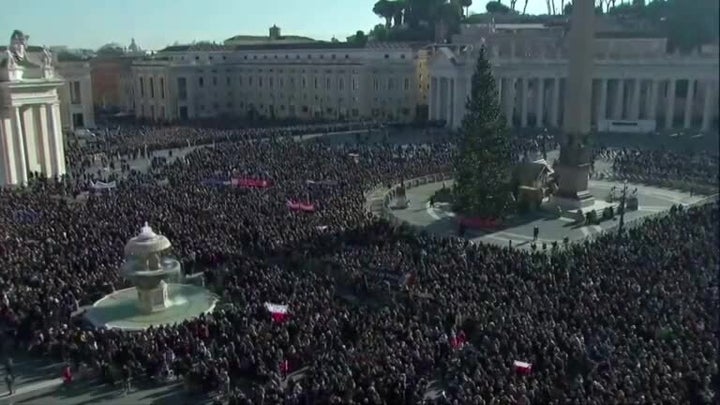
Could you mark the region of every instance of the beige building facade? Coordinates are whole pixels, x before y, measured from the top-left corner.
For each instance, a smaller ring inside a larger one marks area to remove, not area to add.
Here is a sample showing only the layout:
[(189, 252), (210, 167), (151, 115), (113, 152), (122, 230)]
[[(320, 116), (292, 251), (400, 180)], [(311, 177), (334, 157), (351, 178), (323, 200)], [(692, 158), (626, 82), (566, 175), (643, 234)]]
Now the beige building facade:
[(386, 121), (412, 121), (423, 108), (422, 103), (427, 97), (429, 74), (427, 67), (427, 55), (421, 57), (417, 47), (407, 44), (370, 44), (366, 46), (329, 42), (285, 42), (279, 41), (228, 46), (210, 44), (169, 47), (151, 58), (135, 61), (132, 67), (135, 111), (136, 117), (168, 121), (225, 116), (344, 120), (372, 119)]
[(56, 72), (64, 81), (63, 85), (59, 90), (61, 118), (63, 129), (71, 131), (82, 128), (95, 128), (95, 124), (91, 72), (91, 67), (89, 61), (64, 61), (60, 59), (56, 66)]
[[(707, 52), (688, 55), (666, 54), (667, 39), (620, 32), (598, 32), (595, 37), (594, 51), (595, 61), (592, 89), (591, 124), (596, 130), (614, 132), (652, 132), (658, 130), (717, 130), (718, 110), (718, 53)], [(479, 49), (485, 47), (496, 81), (498, 97), (509, 126), (517, 128), (561, 128), (564, 117), (564, 98), (568, 67), (567, 48), (562, 27), (554, 28), (541, 25), (487, 25), (466, 26), (452, 41), (453, 45), (438, 46), (431, 62), (430, 119), (446, 121), (448, 128), (459, 128), (465, 112), (465, 99), (470, 95), (470, 80), (474, 71)]]

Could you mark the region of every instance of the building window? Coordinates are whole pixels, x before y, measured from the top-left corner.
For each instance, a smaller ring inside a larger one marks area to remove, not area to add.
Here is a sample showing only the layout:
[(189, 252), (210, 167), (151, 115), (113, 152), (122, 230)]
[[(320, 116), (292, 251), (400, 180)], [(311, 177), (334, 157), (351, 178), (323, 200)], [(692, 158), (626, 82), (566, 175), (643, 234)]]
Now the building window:
[(274, 81), (272, 77), (271, 76), (268, 80), (268, 86), (269, 88), (273, 88)]
[(204, 86), (204, 79), (203, 77), (199, 77), (198, 82), (198, 86), (201, 88), (205, 87)]
[(344, 82), (343, 78), (339, 78), (338, 85), (338, 87), (340, 91), (344, 90)]
[[(72, 81), (71, 84), (71, 104), (82, 104), (81, 89), (80, 82), (78, 81)], [(141, 90), (142, 88), (142, 77), (141, 79)]]
[(357, 90), (359, 89), (359, 85), (357, 77), (353, 77), (352, 80), (352, 90)]
[(389, 54), (385, 54), (384, 57), (386, 59), (390, 58), (389, 57)]
[(229, 77), (226, 77), (226, 85), (229, 86), (231, 85), (231, 77), (227, 76)]
[(307, 88), (307, 81), (305, 77), (303, 77), (302, 80), (302, 88), (305, 89)]
[(405, 54), (401, 54), (401, 59), (405, 59)]
[(330, 78), (326, 78), (326, 89), (330, 89), (331, 87), (331, 80)]
[(318, 87), (318, 79), (316, 76), (314, 79), (314, 88), (317, 89), (318, 89), (319, 85)]
[[(140, 97), (143, 98), (144, 98), (144, 78), (140, 76), (139, 81)], [(72, 97), (72, 91), (71, 93), (71, 99)]]
[(263, 80), (262, 79), (264, 78), (260, 77), (258, 79), (258, 87), (262, 88), (263, 84)]
[(216, 75), (215, 77), (214, 75), (212, 79), (213, 85), (213, 86), (217, 86), (218, 82)]
[(410, 80), (409, 78), (405, 78), (404, 81), (404, 90), (407, 91), (409, 90), (410, 86)]
[(165, 97), (165, 93), (164, 78), (160, 78), (160, 83), (161, 99), (164, 99)]
[(150, 98), (154, 98), (155, 94), (154, 89), (154, 79), (150, 77), (149, 82)]
[(387, 85), (388, 90), (393, 90), (394, 86), (393, 80), (392, 78), (388, 78)]
[(379, 80), (377, 78), (373, 78), (373, 89), (376, 91), (380, 90), (379, 89)]
[(185, 77), (180, 77), (177, 79), (178, 91), (178, 98), (181, 100), (186, 100), (187, 98), (187, 81)]

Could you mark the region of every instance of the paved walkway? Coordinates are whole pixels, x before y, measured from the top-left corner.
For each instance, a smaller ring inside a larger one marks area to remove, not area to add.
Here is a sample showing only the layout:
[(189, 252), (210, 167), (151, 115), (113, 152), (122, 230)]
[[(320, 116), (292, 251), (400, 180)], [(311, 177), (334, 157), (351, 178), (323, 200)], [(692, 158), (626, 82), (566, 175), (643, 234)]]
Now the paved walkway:
[[(508, 246), (511, 240), (514, 247), (530, 248), (530, 243), (533, 239), (533, 230), (536, 225), (539, 230), (538, 242), (550, 244), (556, 240), (559, 244), (567, 236), (571, 242), (598, 235), (617, 226), (617, 220), (603, 221), (598, 225), (576, 226), (571, 218), (558, 218), (551, 214), (539, 213), (537, 215), (525, 217), (520, 224), (495, 232), (468, 232), (472, 241)], [(457, 220), (447, 205), (441, 204), (431, 207), (428, 201), (431, 195), (442, 186), (442, 182), (427, 184), (406, 190), (410, 205), (407, 209), (390, 211), (395, 217), (430, 232), (448, 236), (457, 234)], [(677, 204), (690, 205), (704, 198), (676, 191), (641, 185), (630, 185), (630, 190), (637, 187), (638, 191), (639, 210), (626, 213), (625, 218), (626, 223), (664, 211)], [(600, 181), (590, 181), (589, 190), (599, 200), (604, 200), (613, 186), (620, 185), (616, 182)], [(448, 187), (452, 185), (452, 181), (444, 182)]]

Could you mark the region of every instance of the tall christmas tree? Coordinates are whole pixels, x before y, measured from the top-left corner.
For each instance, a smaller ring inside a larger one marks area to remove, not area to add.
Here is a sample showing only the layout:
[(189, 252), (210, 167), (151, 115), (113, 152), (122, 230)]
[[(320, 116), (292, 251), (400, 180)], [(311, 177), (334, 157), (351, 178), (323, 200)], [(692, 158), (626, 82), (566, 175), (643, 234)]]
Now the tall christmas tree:
[(511, 209), (511, 190), (510, 186), (511, 164), (511, 145), (504, 118), (500, 111), (496, 85), (491, 73), (490, 65), (485, 55), (485, 49), (481, 48), (475, 71), (472, 78), (471, 94), (466, 103), (466, 113), (463, 120), (457, 152), (454, 163), (454, 190), (455, 210), (467, 216), (487, 218), (504, 218)]

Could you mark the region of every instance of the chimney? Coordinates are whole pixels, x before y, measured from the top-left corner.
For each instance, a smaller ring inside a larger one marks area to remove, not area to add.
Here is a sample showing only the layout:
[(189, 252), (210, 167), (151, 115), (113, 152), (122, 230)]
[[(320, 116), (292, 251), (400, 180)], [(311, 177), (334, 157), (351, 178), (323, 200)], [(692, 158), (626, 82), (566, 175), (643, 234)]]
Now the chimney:
[(273, 25), (269, 30), (269, 39), (272, 40), (276, 40), (280, 39), (281, 33), (280, 28), (275, 25)]

